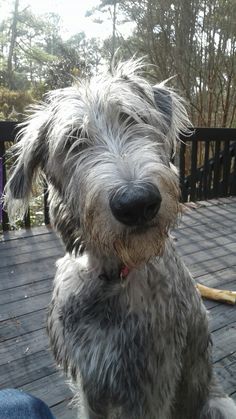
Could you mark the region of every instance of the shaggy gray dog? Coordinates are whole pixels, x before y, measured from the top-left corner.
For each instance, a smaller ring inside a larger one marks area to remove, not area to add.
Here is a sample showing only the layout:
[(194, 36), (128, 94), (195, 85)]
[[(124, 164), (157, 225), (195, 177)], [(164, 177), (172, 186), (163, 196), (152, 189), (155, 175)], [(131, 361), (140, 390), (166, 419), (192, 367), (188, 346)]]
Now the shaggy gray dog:
[(132, 60), (117, 66), (112, 73), (72, 87), (51, 92), (26, 123), (19, 136), (19, 141), (15, 147), (18, 157), (6, 189), (6, 205), (12, 219), (26, 211), (34, 178), (41, 172), (48, 182), (51, 221), (67, 248), (66, 256), (58, 261), (53, 294), (48, 317), (48, 331), (54, 356), (72, 382), (78, 401), (80, 419), (236, 419), (236, 408), (232, 400), (225, 396), (214, 381), (211, 360), (211, 344), (206, 311), (189, 272), (180, 259), (168, 234), (169, 229), (175, 224), (180, 209), (178, 177), (171, 160), (179, 133), (188, 125), (188, 119), (181, 99), (163, 84), (152, 87), (141, 76), (142, 62)]

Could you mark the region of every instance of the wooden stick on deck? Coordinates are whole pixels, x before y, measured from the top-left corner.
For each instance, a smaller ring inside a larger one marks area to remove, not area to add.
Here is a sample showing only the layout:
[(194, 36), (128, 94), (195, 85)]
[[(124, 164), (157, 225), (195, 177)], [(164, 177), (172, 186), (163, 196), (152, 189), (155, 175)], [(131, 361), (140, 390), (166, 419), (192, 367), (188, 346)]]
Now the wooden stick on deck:
[(196, 286), (200, 293), (202, 297), (209, 299), (226, 303), (234, 305), (236, 302), (236, 291), (224, 290), (217, 289), (208, 287), (198, 283)]

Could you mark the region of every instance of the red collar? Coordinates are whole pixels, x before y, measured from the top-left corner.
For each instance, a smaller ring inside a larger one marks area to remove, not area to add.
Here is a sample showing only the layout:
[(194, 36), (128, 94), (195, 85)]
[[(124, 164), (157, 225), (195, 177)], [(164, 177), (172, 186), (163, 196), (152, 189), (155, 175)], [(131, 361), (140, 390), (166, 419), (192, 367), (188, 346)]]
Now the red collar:
[(130, 272), (130, 268), (128, 266), (124, 265), (121, 269), (120, 273), (120, 277), (122, 280), (126, 279), (128, 275)]

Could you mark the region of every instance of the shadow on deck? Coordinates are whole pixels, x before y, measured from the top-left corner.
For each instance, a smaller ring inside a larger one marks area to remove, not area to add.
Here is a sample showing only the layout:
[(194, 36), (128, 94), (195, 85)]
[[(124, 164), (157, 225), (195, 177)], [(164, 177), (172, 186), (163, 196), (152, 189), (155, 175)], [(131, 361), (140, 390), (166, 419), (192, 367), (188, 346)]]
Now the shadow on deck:
[[(59, 419), (71, 419), (76, 418), (76, 411), (68, 407), (68, 402), (71, 397), (71, 392), (65, 384), (60, 372), (56, 370), (53, 359), (48, 348), (48, 340), (45, 330), (46, 309), (50, 299), (56, 259), (63, 255), (63, 248), (55, 234), (49, 229), (42, 227), (29, 230), (5, 233), (0, 242), (0, 388), (11, 387), (19, 388), (31, 393), (44, 400), (51, 408), (55, 416)], [(196, 280), (206, 285), (221, 288), (236, 290), (236, 226), (235, 222), (236, 214), (236, 198), (225, 198), (215, 201), (203, 202), (198, 208), (184, 215), (179, 229), (174, 232), (177, 247)], [(205, 301), (210, 317), (210, 324), (214, 347), (213, 358), (215, 369), (226, 392), (236, 399), (236, 306), (228, 306), (211, 301)]]

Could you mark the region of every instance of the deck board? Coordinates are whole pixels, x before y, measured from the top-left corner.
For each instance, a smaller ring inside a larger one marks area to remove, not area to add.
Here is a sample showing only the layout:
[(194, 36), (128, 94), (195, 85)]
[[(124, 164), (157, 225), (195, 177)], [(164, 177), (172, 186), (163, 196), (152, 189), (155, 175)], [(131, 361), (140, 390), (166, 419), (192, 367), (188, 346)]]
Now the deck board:
[[(0, 239), (0, 388), (11, 387), (20, 388), (42, 398), (51, 408), (55, 416), (59, 419), (76, 419), (76, 410), (67, 405), (71, 397), (70, 389), (66, 386), (63, 378), (56, 368), (51, 354), (48, 347), (48, 339), (45, 329), (47, 307), (51, 296), (52, 282), (55, 271), (55, 262), (64, 252), (62, 244), (49, 227), (37, 227), (27, 230), (15, 231), (4, 234)], [(236, 197), (198, 203), (197, 208), (184, 212), (179, 228), (172, 232), (179, 252), (196, 280), (208, 286), (236, 290), (236, 225), (234, 221), (236, 214)], [(204, 301), (209, 312), (210, 326), (214, 346), (213, 357), (216, 372), (225, 390), (236, 400), (236, 307), (218, 303), (213, 301)]]

